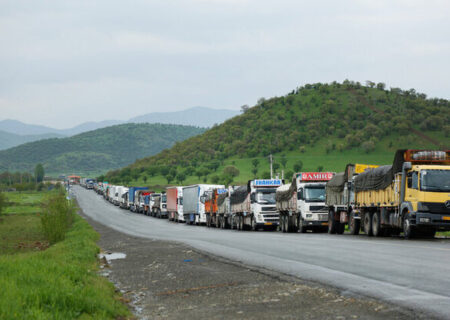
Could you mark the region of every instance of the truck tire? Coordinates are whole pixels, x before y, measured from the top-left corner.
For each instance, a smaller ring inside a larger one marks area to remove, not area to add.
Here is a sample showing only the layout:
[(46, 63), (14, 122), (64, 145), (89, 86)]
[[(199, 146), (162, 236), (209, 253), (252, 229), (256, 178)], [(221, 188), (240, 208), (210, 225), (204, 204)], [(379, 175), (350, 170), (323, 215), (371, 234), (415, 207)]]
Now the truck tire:
[(302, 217), (301, 218), (301, 214), (298, 219), (299, 219), (298, 226), (299, 224), (299, 232), (302, 233), (306, 233), (307, 229), (306, 231), (306, 226), (304, 225), (304, 221)]
[(211, 226), (211, 219), (210, 215), (206, 215), (206, 225), (209, 229)]
[(221, 228), (221, 222), (222, 224), (221, 219), (221, 218), (220, 216), (216, 216), (216, 228)]
[(372, 233), (374, 237), (379, 237), (383, 236), (383, 232), (380, 219), (380, 214), (377, 210), (377, 212), (374, 212), (372, 216)]
[(360, 231), (360, 219), (356, 219), (354, 213), (352, 212), (350, 213), (349, 224), (349, 228), (350, 234), (354, 235), (358, 235)]
[(331, 234), (335, 234), (336, 232), (337, 226), (337, 222), (335, 219), (334, 215), (334, 211), (332, 210), (330, 210), (328, 214), (328, 233)]
[(372, 213), (370, 212), (366, 212), (364, 213), (363, 224), (364, 231), (368, 237), (373, 235), (372, 231)]
[(241, 216), (239, 218), (239, 229), (240, 231), (244, 231), (244, 218), (245, 217)]
[(408, 215), (406, 214), (405, 214), (403, 222), (403, 228), (404, 238), (407, 239), (411, 239), (415, 237), (416, 235), (416, 230), (411, 226)]
[(287, 232), (291, 233), (294, 232), (295, 225), (293, 219), (293, 217), (291, 216), (287, 216)]
[(344, 233), (345, 229), (345, 225), (346, 224), (342, 223), (339, 222), (336, 229), (336, 234), (342, 235)]
[(258, 229), (256, 221), (254, 217), (252, 217), (251, 222), (251, 230), (254, 231), (258, 231)]

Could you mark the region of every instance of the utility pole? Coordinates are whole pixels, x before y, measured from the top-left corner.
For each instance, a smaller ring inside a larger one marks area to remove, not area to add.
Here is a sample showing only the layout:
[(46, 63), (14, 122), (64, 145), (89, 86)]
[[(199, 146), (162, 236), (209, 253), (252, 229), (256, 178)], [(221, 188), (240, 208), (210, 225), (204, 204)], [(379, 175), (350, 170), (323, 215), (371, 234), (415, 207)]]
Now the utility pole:
[(273, 178), (273, 157), (271, 153), (269, 157), (270, 161), (270, 176), (272, 180)]

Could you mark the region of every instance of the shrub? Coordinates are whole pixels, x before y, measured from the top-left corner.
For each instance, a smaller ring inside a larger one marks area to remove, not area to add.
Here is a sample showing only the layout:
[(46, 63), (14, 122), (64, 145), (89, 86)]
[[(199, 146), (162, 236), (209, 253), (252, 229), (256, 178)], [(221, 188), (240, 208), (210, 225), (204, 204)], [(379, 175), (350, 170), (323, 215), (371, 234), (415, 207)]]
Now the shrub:
[(43, 203), (43, 210), (41, 216), (41, 222), (44, 234), (52, 244), (65, 239), (66, 232), (72, 224), (73, 218), (76, 208), (72, 201), (66, 199), (65, 193), (59, 193), (48, 196)]
[(0, 194), (0, 217), (3, 211), (6, 207), (6, 199), (3, 193), (1, 191)]

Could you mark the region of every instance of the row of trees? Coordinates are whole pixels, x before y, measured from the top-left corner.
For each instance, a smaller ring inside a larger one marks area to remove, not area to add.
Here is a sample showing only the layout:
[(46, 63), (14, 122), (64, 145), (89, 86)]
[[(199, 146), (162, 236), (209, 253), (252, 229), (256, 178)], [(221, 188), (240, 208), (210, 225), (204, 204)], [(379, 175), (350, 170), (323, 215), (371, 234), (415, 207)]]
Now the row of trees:
[(44, 180), (45, 175), (45, 171), (42, 164), (37, 164), (34, 171), (34, 175), (28, 172), (14, 172), (12, 173), (7, 171), (0, 173), (0, 186), (4, 186), (14, 188), (18, 190), (26, 190), (35, 189), (37, 185), (40, 185)]

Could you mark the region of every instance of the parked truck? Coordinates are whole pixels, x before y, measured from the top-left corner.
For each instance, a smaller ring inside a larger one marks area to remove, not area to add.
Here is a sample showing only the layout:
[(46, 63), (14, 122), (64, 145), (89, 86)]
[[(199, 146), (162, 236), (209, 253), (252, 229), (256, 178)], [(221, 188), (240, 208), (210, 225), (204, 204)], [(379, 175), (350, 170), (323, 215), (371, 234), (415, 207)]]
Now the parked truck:
[(124, 201), (124, 197), (127, 192), (128, 194), (128, 188), (123, 186), (118, 186), (116, 190), (116, 196), (115, 194), (114, 204), (117, 206), (123, 206)]
[(344, 171), (336, 174), (332, 179), (327, 182), (326, 187), (326, 203), (328, 210), (328, 233), (333, 234), (343, 234), (347, 224), (351, 234), (359, 234), (360, 228), (360, 217), (353, 211), (355, 203), (354, 184), (354, 180), (357, 175), (367, 170), (378, 167), (377, 165), (355, 164), (347, 164)]
[(223, 188), (214, 188), (214, 189), (206, 191), (203, 196), (202, 202), (205, 204), (206, 222), (207, 227), (215, 226), (216, 227), (220, 227), (219, 223), (220, 223), (219, 215), (218, 210), (218, 203), (219, 195), (227, 192), (227, 189)]
[(182, 202), (183, 200), (182, 193), (182, 188), (184, 187), (179, 186), (176, 186), (172, 187), (167, 187), (166, 189), (167, 201), (167, 209), (169, 222), (170, 221), (184, 222), (183, 211), (183, 206)]
[(168, 216), (167, 205), (167, 197), (166, 193), (152, 193), (146, 200), (146, 209), (149, 215), (159, 218), (167, 218)]
[(292, 182), (278, 188), (276, 192), (276, 205), (280, 218), (280, 231), (285, 232), (299, 232), (303, 233), (308, 230), (317, 231), (326, 231), (328, 227), (328, 211), (325, 205), (325, 184), (334, 176), (334, 172), (301, 172), (293, 175)]
[(360, 215), (364, 232), (369, 236), (384, 236), (403, 232), (405, 238), (412, 238), (416, 236), (433, 237), (437, 231), (450, 231), (450, 151), (402, 150), (398, 150), (395, 155), (393, 164), (372, 169), (359, 174), (355, 179), (355, 214)]
[(232, 215), (230, 201), (230, 194), (233, 192), (234, 188), (233, 186), (229, 186), (226, 192), (218, 194), (217, 199), (217, 210), (218, 220), (216, 226), (217, 228), (228, 229), (231, 227), (231, 221)]
[(283, 181), (279, 179), (262, 179), (260, 180), (249, 180), (247, 185), (238, 187), (230, 194), (230, 202), (232, 215), (231, 220), (231, 227), (240, 230), (250, 229), (255, 231), (261, 228), (268, 228), (273, 230), (277, 228), (279, 221), (279, 216), (276, 209), (276, 202), (275, 197), (276, 189), (282, 185)]
[(215, 185), (203, 184), (194, 185), (183, 187), (183, 211), (184, 219), (187, 224), (206, 224), (206, 220), (205, 207), (204, 202), (201, 202), (201, 197), (203, 197), (204, 193), (215, 188), (224, 188), (224, 185)]
[(130, 187), (128, 191), (128, 202), (127, 207), (130, 211), (137, 212), (136, 200), (136, 198), (139, 199), (139, 195), (136, 193), (139, 191), (145, 191), (149, 189), (146, 187)]

